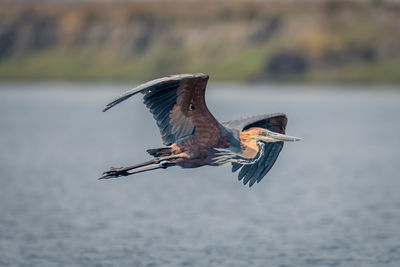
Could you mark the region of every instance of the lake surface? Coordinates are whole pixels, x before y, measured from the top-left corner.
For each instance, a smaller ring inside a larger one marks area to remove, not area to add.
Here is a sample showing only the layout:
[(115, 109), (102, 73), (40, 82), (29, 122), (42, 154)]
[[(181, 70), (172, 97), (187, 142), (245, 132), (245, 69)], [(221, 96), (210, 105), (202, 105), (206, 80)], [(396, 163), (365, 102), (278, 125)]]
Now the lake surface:
[(400, 266), (400, 91), (382, 88), (358, 89), (338, 88), (310, 89), (297, 87), (222, 85), (211, 84), (207, 92), (208, 107), (220, 121), (264, 113), (285, 112), (289, 118), (287, 133), (304, 139), (300, 142), (286, 144), (275, 165), (262, 181), (251, 188), (243, 186), (230, 171), (230, 166), (159, 170), (119, 179), (97, 181), (100, 174), (111, 166), (124, 166), (148, 160), (145, 149), (160, 146), (161, 142), (155, 123), (138, 96), (104, 113), (100, 111), (107, 103), (125, 89), (127, 85), (87, 84), (3, 84), (0, 90), (0, 265), (41, 266)]

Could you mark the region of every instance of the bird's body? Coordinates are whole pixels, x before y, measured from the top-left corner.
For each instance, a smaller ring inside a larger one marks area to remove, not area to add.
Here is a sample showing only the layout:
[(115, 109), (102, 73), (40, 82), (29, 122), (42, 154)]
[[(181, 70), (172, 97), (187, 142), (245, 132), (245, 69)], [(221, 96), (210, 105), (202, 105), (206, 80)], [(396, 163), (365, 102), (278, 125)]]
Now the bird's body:
[[(245, 185), (248, 181), (250, 186), (262, 179), (275, 162), (283, 146), (283, 141), (295, 141), (300, 139), (284, 135), (287, 119), (283, 113), (264, 115), (223, 123), (219, 123), (208, 110), (205, 101), (205, 89), (209, 77), (205, 74), (181, 74), (158, 79), (148, 82), (128, 91), (107, 105), (104, 111), (140, 92), (144, 94), (144, 103), (150, 110), (159, 128), (165, 147), (147, 150), (149, 154), (155, 156), (153, 160), (130, 167), (113, 168), (103, 173), (102, 179), (115, 178), (153, 169), (164, 168), (177, 165), (183, 168), (193, 168), (208, 165), (217, 166), (227, 163), (232, 163), (232, 172), (240, 169), (239, 180), (243, 179)], [(156, 164), (155, 166), (139, 169), (138, 168)]]

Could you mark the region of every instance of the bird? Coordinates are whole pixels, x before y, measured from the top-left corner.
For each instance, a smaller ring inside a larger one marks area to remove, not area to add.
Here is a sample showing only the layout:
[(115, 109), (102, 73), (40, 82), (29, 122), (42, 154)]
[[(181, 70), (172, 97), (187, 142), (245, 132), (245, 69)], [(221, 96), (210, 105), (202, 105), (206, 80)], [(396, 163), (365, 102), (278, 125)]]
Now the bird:
[(103, 173), (99, 179), (117, 178), (156, 169), (166, 169), (173, 166), (179, 166), (183, 168), (194, 168), (204, 166), (219, 166), (231, 162), (233, 173), (239, 171), (238, 180), (250, 186), (260, 182), (273, 166), (283, 146), (284, 142), (301, 140), (301, 138), (286, 135), (285, 131), (288, 120), (286, 114), (280, 113), (261, 115), (221, 123), (217, 121), (207, 108), (205, 100), (205, 93), (209, 75), (202, 73), (182, 74), (172, 75), (147, 82), (127, 91), (106, 105), (103, 112), (139, 93), (143, 94), (143, 102), (152, 114), (160, 131), (163, 143), (163, 147), (146, 150), (153, 158), (148, 161), (128, 167), (111, 168)]

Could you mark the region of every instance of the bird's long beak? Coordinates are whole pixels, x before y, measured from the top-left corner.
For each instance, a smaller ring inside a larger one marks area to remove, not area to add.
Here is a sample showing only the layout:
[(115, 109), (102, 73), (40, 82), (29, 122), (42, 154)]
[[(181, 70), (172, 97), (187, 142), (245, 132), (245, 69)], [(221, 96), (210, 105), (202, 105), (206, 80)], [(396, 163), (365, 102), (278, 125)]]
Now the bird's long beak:
[(301, 138), (290, 136), (283, 134), (281, 134), (273, 132), (268, 132), (270, 133), (266, 136), (260, 136), (260, 138), (262, 141), (269, 142), (289, 141), (294, 142), (294, 141), (298, 141), (302, 140)]
[(298, 141), (302, 140), (301, 138), (290, 136), (282, 134), (274, 133), (275, 134), (271, 135), (272, 138), (279, 141)]

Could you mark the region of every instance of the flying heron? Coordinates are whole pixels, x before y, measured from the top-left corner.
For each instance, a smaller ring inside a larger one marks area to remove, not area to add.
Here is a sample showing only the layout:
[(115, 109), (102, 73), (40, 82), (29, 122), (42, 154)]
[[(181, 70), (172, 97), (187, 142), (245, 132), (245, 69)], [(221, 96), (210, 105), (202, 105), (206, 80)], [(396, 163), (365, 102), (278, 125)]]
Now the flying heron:
[(98, 179), (105, 179), (121, 177), (156, 169), (165, 169), (175, 165), (185, 168), (194, 168), (206, 165), (217, 166), (227, 163), (232, 163), (232, 173), (240, 170), (238, 176), (239, 181), (243, 180), (244, 186), (248, 183), (250, 187), (256, 182), (260, 182), (274, 164), (283, 146), (283, 141), (297, 141), (301, 139), (285, 135), (287, 120), (286, 115), (281, 113), (257, 116), (223, 123), (219, 123), (209, 111), (205, 102), (205, 91), (209, 75), (200, 73), (174, 75), (150, 81), (128, 91), (111, 102), (104, 108), (104, 112), (132, 96), (139, 93), (143, 94), (144, 103), (153, 115), (162, 136), (164, 147), (146, 150), (153, 158), (152, 160), (129, 167), (111, 168)]

